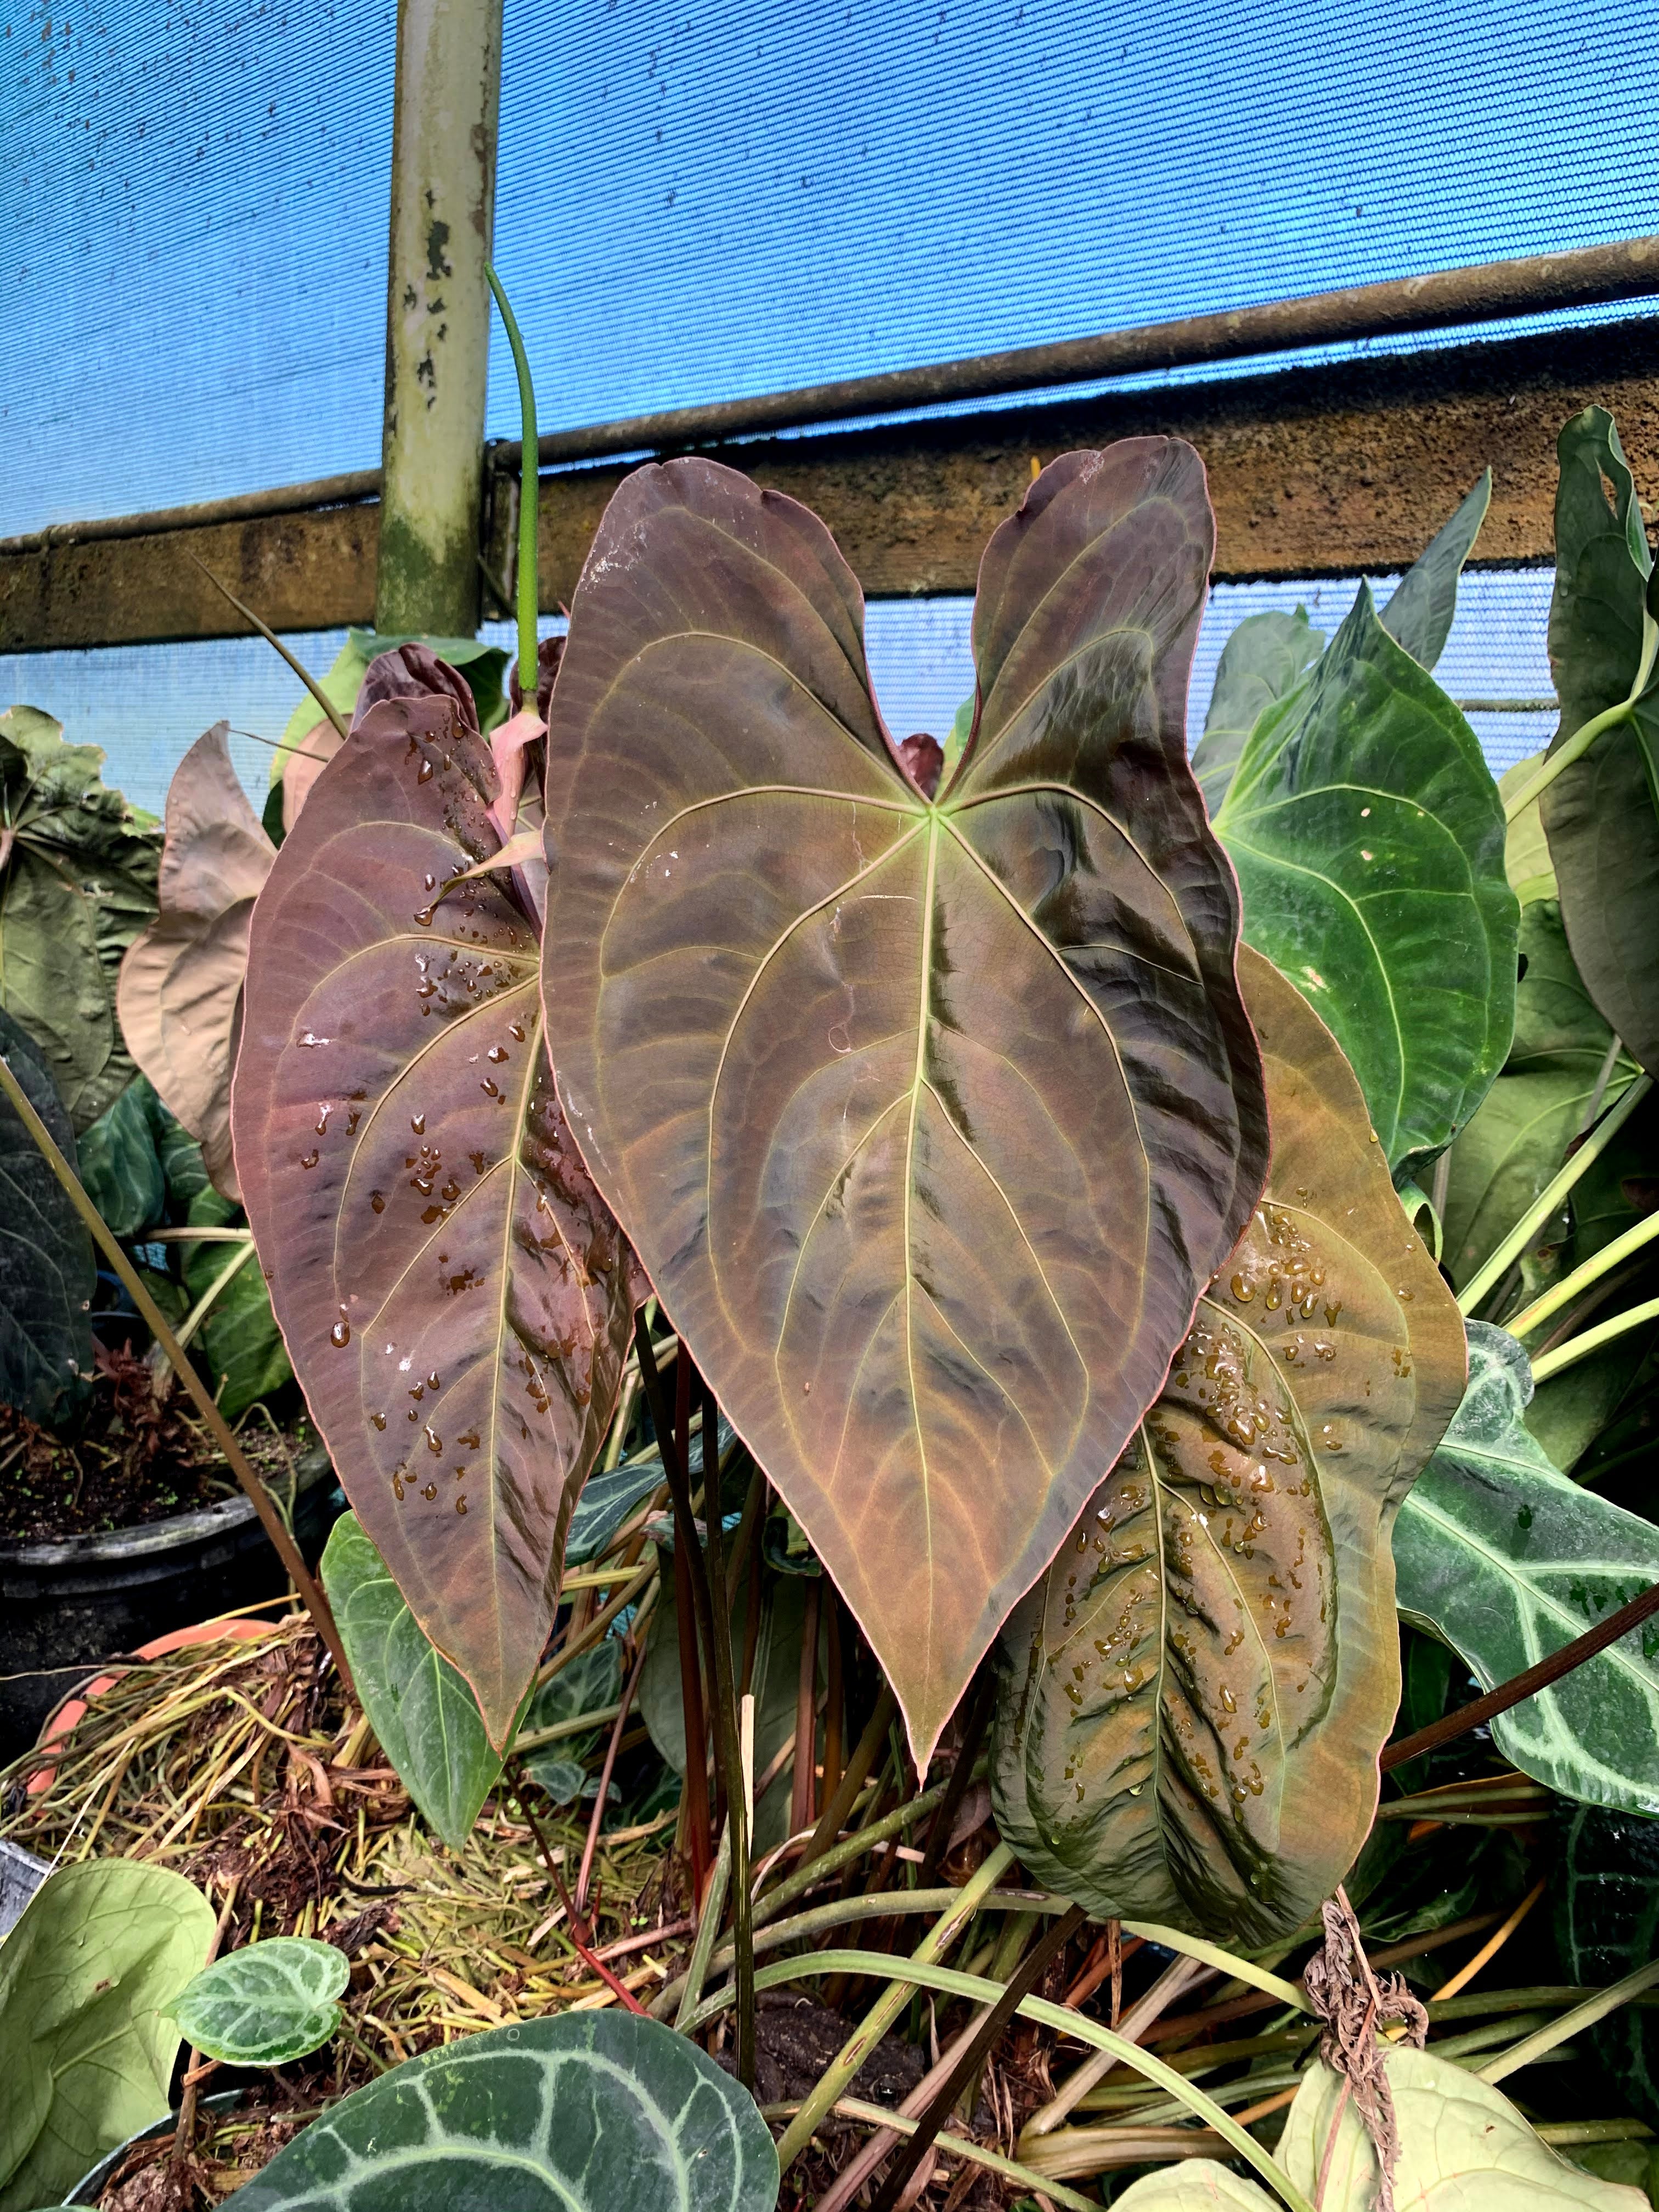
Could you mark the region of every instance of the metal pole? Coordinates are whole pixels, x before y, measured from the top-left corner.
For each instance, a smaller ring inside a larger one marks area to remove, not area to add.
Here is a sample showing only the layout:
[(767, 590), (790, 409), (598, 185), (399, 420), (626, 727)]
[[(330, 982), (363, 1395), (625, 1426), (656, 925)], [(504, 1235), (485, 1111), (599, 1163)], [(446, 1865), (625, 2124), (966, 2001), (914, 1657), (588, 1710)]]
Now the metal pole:
[(472, 635), (479, 614), (478, 536), (489, 326), (489, 297), (485, 272), (492, 245), (503, 0), (400, 0), (398, 23), (376, 625), (379, 631)]

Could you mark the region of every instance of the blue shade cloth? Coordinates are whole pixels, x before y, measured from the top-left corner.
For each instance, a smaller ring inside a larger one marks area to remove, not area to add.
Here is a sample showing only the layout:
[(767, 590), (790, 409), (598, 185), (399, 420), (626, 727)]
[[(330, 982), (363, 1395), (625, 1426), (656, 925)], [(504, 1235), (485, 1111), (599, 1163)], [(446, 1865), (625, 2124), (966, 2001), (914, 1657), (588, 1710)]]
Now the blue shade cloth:
[[(1613, 0), (1152, 0), (1130, 9), (1069, 0), (507, 0), (496, 256), (526, 331), (547, 428), (1019, 345), (1429, 269), (1659, 230), (1659, 167), (1650, 157), (1659, 71), (1651, 10)], [(202, 0), (167, 9), (137, 0), (0, 0), (0, 276), (6, 304), (5, 369), (0, 375), (0, 532), (232, 494), (378, 462), (394, 0)], [(517, 429), (514, 377), (500, 343), (492, 359), (490, 431)]]
[[(20, 700), (40, 706), (64, 721), (70, 737), (106, 748), (108, 779), (137, 803), (159, 813), (173, 767), (196, 736), (222, 715), (233, 724), (232, 756), (257, 808), (264, 804), (273, 755), (270, 747), (301, 695), (294, 677), (261, 640), (0, 656), (0, 708)], [(1545, 642), (1552, 571), (1530, 570), (1468, 574), (1437, 678), (1455, 699), (1544, 699), (1552, 694)], [(944, 738), (960, 701), (973, 692), (969, 599), (874, 603), (867, 609), (867, 649), (878, 702), (896, 736), (927, 729)], [(1218, 586), (1212, 593), (1200, 634), (1190, 693), (1189, 742), (1200, 733), (1222, 644), (1239, 619), (1262, 610), (1305, 605), (1316, 625), (1333, 635), (1353, 600), (1353, 583), (1326, 581)], [(1495, 775), (1542, 745), (1555, 727), (1553, 712), (1473, 714), (1470, 718)], [(320, 675), (344, 642), (343, 631), (295, 638), (289, 643), (305, 665)], [(488, 642), (516, 652), (514, 626), (496, 623), (480, 632)], [(559, 617), (543, 617), (544, 636), (564, 627)], [(1373, 579), (1382, 600), (1394, 580)]]

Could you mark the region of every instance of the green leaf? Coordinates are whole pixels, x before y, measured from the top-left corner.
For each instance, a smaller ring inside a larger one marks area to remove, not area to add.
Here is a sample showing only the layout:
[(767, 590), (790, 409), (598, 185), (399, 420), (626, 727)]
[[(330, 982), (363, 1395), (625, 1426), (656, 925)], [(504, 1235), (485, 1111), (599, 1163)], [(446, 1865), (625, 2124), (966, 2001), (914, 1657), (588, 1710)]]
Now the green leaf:
[[(622, 1646), (615, 1637), (607, 1637), (579, 1654), (531, 1696), (519, 1732), (521, 1737), (613, 1705), (621, 1692)], [(570, 1802), (580, 1796), (586, 1778), (584, 1762), (601, 1741), (599, 1729), (559, 1739), (526, 1755), (526, 1770), (556, 1805)]]
[(210, 2057), (240, 2066), (278, 2066), (306, 2056), (332, 2038), (343, 2016), (337, 2000), (349, 1980), (350, 1961), (337, 1946), (315, 1939), (279, 1936), (233, 1951), (203, 1969), (167, 2009), (191, 2044)]
[[(1573, 1485), (1553, 1467), (1523, 1424), (1532, 1381), (1525, 1352), (1501, 1329), (1469, 1322), (1470, 1382), (1462, 1406), (1400, 1513), (1394, 1543), (1401, 1613), (1454, 1646), (1485, 1689), (1506, 1681), (1593, 1626), (1659, 1579), (1659, 1528)], [(1659, 1625), (1650, 1621), (1491, 1723), (1494, 1745), (1516, 1767), (1565, 1796), (1636, 1813), (1659, 1814)]]
[[(653, 1443), (611, 1470), (597, 1470), (587, 1478), (573, 1513), (565, 1553), (567, 1565), (575, 1566), (599, 1557), (632, 1512), (664, 1480), (659, 1448)], [(702, 1439), (700, 1430), (690, 1437), (687, 1467), (694, 1480), (702, 1473)], [(719, 1451), (724, 1462), (736, 1435), (722, 1413), (719, 1425)], [(723, 1480), (729, 1479), (730, 1468), (722, 1468)]]
[(161, 827), (101, 783), (102, 750), (64, 744), (60, 726), (37, 709), (18, 706), (0, 717), (0, 1007), (17, 1019), (40, 1045), (78, 1133), (91, 1125), (118, 1097), (135, 1073), (114, 1016), (114, 993), (120, 962), (128, 945), (155, 912)]
[(1427, 671), (1437, 665), (1455, 617), (1459, 579), (1490, 507), (1492, 477), (1488, 467), (1401, 582), (1380, 615), (1383, 628)]
[(153, 1132), (147, 1094), (152, 1095), (147, 1077), (137, 1076), (109, 1109), (82, 1135), (79, 1147), (79, 1170), (83, 1184), (106, 1224), (121, 1239), (131, 1239), (162, 1219), (166, 1201), (165, 1179)]
[(102, 2155), (167, 2111), (169, 2079), (181, 2035), (163, 2011), (204, 1963), (215, 1927), (214, 1913), (201, 1893), (180, 1876), (152, 1863), (106, 1858), (66, 1868), (47, 1877), (0, 1949), (0, 2208), (12, 2212), (64, 2196)]
[[(349, 723), (368, 665), (379, 655), (405, 643), (424, 644), (465, 675), (474, 696), (481, 729), (487, 734), (507, 716), (504, 682), (509, 658), (502, 649), (468, 638), (446, 638), (408, 632), (379, 635), (374, 631), (352, 629), (330, 670), (319, 680), (320, 688)], [(313, 696), (304, 693), (282, 732), (280, 744), (283, 749), (303, 745), (309, 733), (327, 721)], [(289, 754), (286, 749), (273, 753), (270, 769), (270, 785), (279, 787)]]
[[(1498, 2088), (1430, 2051), (1382, 2045), (1401, 2145), (1393, 2181), (1395, 2204), (1419, 2212), (1638, 2212), (1643, 2200), (1634, 2192), (1587, 2173), (1547, 2145)], [(1357, 2116), (1346, 2078), (1316, 2062), (1297, 2094), (1275, 2156), (1291, 2185), (1325, 2212), (1372, 2212), (1378, 2200), (1379, 2169), (1370, 2138)], [(1118, 2212), (1279, 2212), (1273, 2196), (1210, 2160), (1188, 2160), (1145, 2177), (1113, 2200)]]
[[(1651, 670), (1629, 717), (1607, 730), (1546, 789), (1540, 804), (1569, 941), (1590, 994), (1612, 1027), (1644, 1067), (1659, 1073), (1659, 677)], [(1548, 629), (1551, 665), (1561, 705), (1561, 723), (1549, 750), (1553, 757), (1590, 720), (1630, 697), (1644, 666), (1651, 562), (1634, 485), (1611, 416), (1594, 406), (1571, 419), (1560, 434), (1556, 525), (1557, 569)]]
[(1304, 607), (1298, 605), (1293, 614), (1273, 610), (1246, 617), (1232, 630), (1220, 655), (1203, 733), (1192, 757), (1193, 769), (1212, 817), (1219, 811), (1248, 739), (1265, 712), (1302, 686), (1308, 672), (1325, 650), (1326, 636), (1312, 626)]
[(380, 1554), (351, 1511), (335, 1522), (320, 1562), (325, 1589), (339, 1626), (356, 1687), (374, 1734), (419, 1810), (453, 1850), (462, 1848), (502, 1766), (501, 1757), (491, 1748), (474, 1694), (454, 1667), (426, 1638)]
[[(795, 1732), (807, 1583), (799, 1577), (769, 1577), (763, 1583), (759, 1632), (750, 1687), (756, 1701), (754, 1770), (758, 1781)], [(656, 1747), (674, 1773), (684, 1776), (686, 1759), (678, 1640), (678, 1620), (672, 1583), (665, 1577), (662, 1594), (651, 1619), (638, 1696), (640, 1711)], [(753, 1844), (762, 1853), (786, 1839), (792, 1791), (786, 1774), (757, 1798)], [(736, 1671), (741, 1670), (749, 1593), (746, 1584), (735, 1596), (731, 1630)]]
[(770, 2133), (749, 2094), (689, 2039), (653, 2020), (617, 2011), (564, 2014), (486, 2032), (420, 2056), (331, 2106), (228, 2202), (244, 2212), (364, 2212), (374, 2207), (443, 2205), (457, 2212), (494, 2205), (533, 2212), (772, 2212), (780, 2182)]
[(1389, 1528), (1399, 1501), (1456, 1410), (1464, 1382), (1464, 1334), (1454, 1301), (1401, 1211), (1352, 1074), (1318, 1018), (1265, 959), (1244, 948), (1238, 971), (1263, 1053), (1274, 1150), (1267, 1189), (1250, 1228), (1200, 1302), (1193, 1328), (1132, 1447), (1089, 1503), (1047, 1572), (1011, 1617), (1000, 1644), (990, 1778), (998, 1830), (1036, 1878), (1102, 1917), (1146, 1918), (1254, 1947), (1291, 1934), (1346, 1874), (1373, 1824), (1379, 1752), (1400, 1699), (1399, 1639), (1390, 1582)]
[(1352, 611), (1305, 685), (1261, 719), (1249, 740), (1215, 825), (1239, 872), (1245, 939), (1271, 960), (1322, 1015), (1355, 1069), (1392, 1169), (1413, 1176), (1474, 1113), (1508, 1053), (1512, 1027), (1518, 905), (1503, 872), (1504, 821), (1495, 787), (1469, 726), (1430, 677), (1382, 628), (1363, 584)]
[[(82, 1395), (93, 1366), (93, 1346), (88, 1316), (97, 1279), (88, 1232), (64, 1188), (10, 1103), (0, 1095), (0, 1401), (15, 1406), (31, 1418), (48, 1422)], [(0, 1049), (27, 1096), (72, 1164), (76, 1158), (74, 1135), (40, 1052), (26, 1030), (0, 1010)]]
[[(1534, 799), (1507, 824), (1504, 856), (1505, 873), (1523, 909), (1535, 899), (1558, 900), (1559, 890), (1542, 821), (1540, 799)], [(1541, 750), (1513, 765), (1498, 781), (1498, 791), (1506, 805), (1524, 787), (1544, 762), (1545, 753)]]
[[(1454, 1285), (1465, 1284), (1559, 1170), (1595, 1091), (1612, 1034), (1590, 1000), (1569, 952), (1557, 904), (1540, 899), (1528, 905), (1521, 916), (1517, 949), (1526, 969), (1516, 992), (1514, 1038), (1503, 1071), (1453, 1147), (1443, 1219), (1444, 1258)], [(1604, 1094), (1604, 1104), (1614, 1104), (1639, 1072), (1632, 1061), (1617, 1061)]]
[[(242, 1262), (210, 1307), (197, 1340), (217, 1386), (221, 1410), (233, 1421), (253, 1402), (270, 1395), (292, 1378), (292, 1369), (272, 1310), (268, 1285), (257, 1258)], [(238, 1256), (238, 1249), (215, 1241), (186, 1247), (182, 1274), (192, 1304), (202, 1297)], [(228, 1226), (244, 1223), (243, 1210), (206, 1183), (204, 1169), (203, 1187), (189, 1203), (186, 1218), (189, 1226)]]
[[(1561, 1879), (1554, 1890), (1556, 1936), (1563, 1971), (1571, 1981), (1586, 1987), (1608, 1987), (1659, 1954), (1659, 1823), (1596, 1808), (1580, 1807), (1569, 1818), (1561, 1850)], [(1659, 2012), (1628, 2004), (1590, 2028), (1588, 2036), (1596, 2061), (1638, 2115), (1659, 2128)]]

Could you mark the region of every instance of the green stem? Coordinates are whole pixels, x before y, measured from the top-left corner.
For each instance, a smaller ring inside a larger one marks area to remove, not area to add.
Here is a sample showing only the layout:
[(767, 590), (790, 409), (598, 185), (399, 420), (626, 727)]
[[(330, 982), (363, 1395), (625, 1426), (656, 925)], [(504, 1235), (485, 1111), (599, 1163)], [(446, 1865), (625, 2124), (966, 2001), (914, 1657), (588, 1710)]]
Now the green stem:
[[(913, 1987), (925, 1985), (897, 1978), (878, 1998), (819, 2081), (779, 2142), (780, 2169), (785, 2172), (806, 2146), (830, 2106), (847, 2090), (908, 2002)], [(930, 1968), (956, 1939), (1014, 1858), (1011, 1848), (999, 1844), (962, 1889), (955, 1904), (926, 1935), (908, 1964), (910, 1968)], [(805, 1970), (814, 1974), (837, 1971), (860, 1973), (871, 1967), (884, 1980), (896, 1970), (881, 1954), (852, 1952), (813, 1954)], [(780, 1981), (800, 1976), (802, 1965), (793, 1962), (769, 1971)], [(1003, 1993), (998, 1985), (984, 1983), (989, 2002), (995, 2003)], [(908, 1968), (901, 1964), (896, 1971), (902, 1977)]]
[(1601, 733), (1630, 718), (1649, 683), (1659, 650), (1659, 624), (1644, 611), (1643, 639), (1635, 680), (1626, 698), (1591, 718), (1541, 763), (1538, 770), (1505, 805), (1505, 822), (1512, 823), (1547, 789), (1559, 774), (1582, 757)]
[[(937, 2150), (983, 2167), (1030, 2191), (1038, 2191), (1067, 2212), (1099, 2212), (1098, 2202), (968, 2138), (942, 2132), (934, 2141)], [(859, 2099), (842, 2098), (834, 2106), (835, 2113), (906, 2137), (915, 2134), (920, 2122)], [(763, 2117), (769, 2120), (793, 2118), (800, 2109), (798, 2101), (762, 2107)]]
[(723, 1826), (717, 1854), (704, 1896), (692, 1954), (673, 2025), (684, 2032), (687, 2020), (699, 2004), (723, 1912), (732, 1870), (733, 1821), (729, 1814)]
[(1554, 1214), (1577, 1182), (1599, 1157), (1653, 1087), (1651, 1077), (1643, 1074), (1635, 1079), (1595, 1129), (1588, 1137), (1458, 1296), (1459, 1310), (1467, 1318), (1526, 1249), (1539, 1229)]
[[(1017, 2008), (1021, 2016), (1105, 2053), (1180, 2100), (1183, 2107), (1224, 2136), (1238, 2156), (1247, 2160), (1294, 2212), (1313, 2212), (1312, 2205), (1266, 2150), (1202, 2091), (1171, 2067), (1084, 2014), (1029, 1996)], [(894, 1980), (902, 1989), (890, 2018), (896, 2015), (913, 1987), (962, 1998), (975, 2005), (994, 2004), (1003, 1994), (1000, 1986), (987, 1978), (946, 1968), (918, 1957), (905, 1961), (857, 1950), (830, 1950), (761, 1969), (757, 1974), (757, 1989), (765, 1990), (821, 1973), (846, 1972)], [(791, 2142), (811, 2111), (814, 2128), (840, 2093), (821, 2102), (822, 2082), (779, 2146), (781, 2163), (796, 2154), (807, 2137)], [(694, 2033), (718, 2016), (732, 2001), (728, 1989), (709, 1998), (685, 2025)], [(1659, 1962), (1650, 1971), (1659, 1978)]]
[(537, 415), (533, 384), (522, 337), (504, 289), (492, 264), (486, 264), (486, 276), (506, 329), (518, 382), (521, 416), (521, 447), (518, 568), (516, 587), (520, 687), (526, 709), (536, 711), (538, 660), (538, 473)]
[(1539, 1357), (1533, 1364), (1534, 1384), (1540, 1384), (1599, 1350), (1619, 1336), (1659, 1318), (1659, 1298), (1654, 1298), (1620, 1313)]
[(106, 1223), (4, 1058), (0, 1054), (0, 1086), (66, 1193), (95, 1242), (130, 1295), (189, 1395), (255, 1510), (319, 1634), (333, 1657), (347, 1695), (353, 1695), (349, 1667), (327, 1601), (310, 1573), (275, 1504), (252, 1469), (214, 1398), (207, 1389), (125, 1251)]
[(181, 1347), (188, 1346), (212, 1307), (232, 1280), (255, 1255), (252, 1239), (244, 1243), (191, 1310), (178, 1330), (178, 1342)]
[(1495, 2084), (1587, 2028), (1659, 1981), (1659, 1962), (1652, 1961), (1531, 2033), (1478, 2071), (1480, 2080)]
[(1659, 1212), (1647, 1216), (1591, 1256), (1506, 1324), (1510, 1334), (1523, 1338), (1564, 1306), (1571, 1304), (1580, 1293), (1659, 1235)]

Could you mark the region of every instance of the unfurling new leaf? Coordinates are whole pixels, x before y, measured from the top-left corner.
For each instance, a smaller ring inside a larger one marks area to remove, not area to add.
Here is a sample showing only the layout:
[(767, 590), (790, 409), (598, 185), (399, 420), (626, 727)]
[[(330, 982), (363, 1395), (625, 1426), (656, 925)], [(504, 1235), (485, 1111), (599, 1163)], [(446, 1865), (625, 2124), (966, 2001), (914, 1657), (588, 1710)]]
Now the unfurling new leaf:
[(978, 1660), (1157, 1390), (1204, 1283), (1249, 1218), (1266, 1164), (1260, 1066), (1233, 973), (1236, 892), (1184, 759), (1184, 693), (1214, 532), (1197, 455), (1176, 441), (1146, 438), (1052, 462), (986, 549), (974, 619), (978, 707), (959, 764), (933, 799), (909, 774), (871, 697), (859, 586), (822, 524), (797, 504), (701, 459), (636, 471), (612, 499), (579, 585), (550, 722), (544, 1000), (561, 1094), (586, 1160), (706, 1376), (810, 1536), (889, 1672), (923, 1763)]
[(1239, 966), (1266, 1065), (1275, 1150), (1266, 1194), (1243, 1241), (1206, 1293), (1165, 1389), (1004, 1635), (992, 1771), (998, 1827), (1036, 1876), (1099, 1914), (1154, 1919), (1255, 1945), (1294, 1930), (1342, 1877), (1364, 1843), (1377, 1802), (1377, 1753), (1392, 1723), (1401, 1688), (1389, 1534), (1398, 1504), (1457, 1407), (1464, 1381), (1463, 1333), (1455, 1304), (1398, 1204), (1354, 1078), (1328, 1031), (1267, 962), (1245, 951)]

